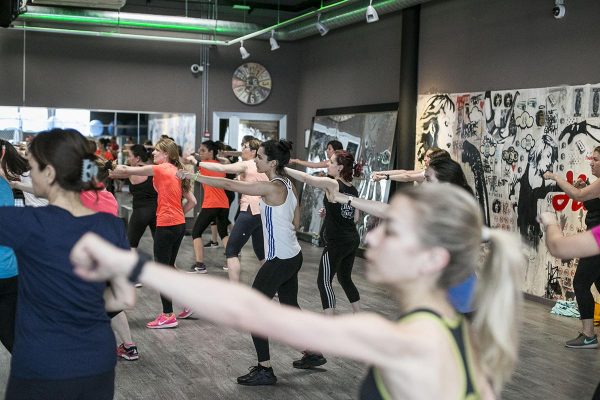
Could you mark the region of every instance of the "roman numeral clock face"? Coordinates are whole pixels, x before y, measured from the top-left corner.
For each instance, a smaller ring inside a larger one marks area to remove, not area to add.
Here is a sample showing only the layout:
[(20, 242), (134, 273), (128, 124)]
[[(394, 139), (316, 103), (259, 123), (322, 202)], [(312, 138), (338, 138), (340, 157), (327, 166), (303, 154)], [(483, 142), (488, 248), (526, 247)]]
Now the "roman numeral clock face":
[(249, 105), (256, 105), (265, 101), (269, 95), (271, 91), (272, 80), (270, 75), (266, 68), (262, 65), (257, 63), (245, 63), (237, 68), (233, 74), (232, 81), (232, 88), (235, 96), (243, 103)]

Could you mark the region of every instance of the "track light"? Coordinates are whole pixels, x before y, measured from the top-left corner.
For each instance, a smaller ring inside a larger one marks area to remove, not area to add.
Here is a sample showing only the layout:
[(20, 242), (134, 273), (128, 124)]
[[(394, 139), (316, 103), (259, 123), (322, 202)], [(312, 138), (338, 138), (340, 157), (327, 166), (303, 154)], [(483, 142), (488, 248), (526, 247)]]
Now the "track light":
[(274, 36), (275, 32), (276, 31), (272, 30), (271, 33), (270, 41), (271, 51), (277, 50), (280, 47), (277, 41)]
[(318, 30), (320, 35), (323, 36), (324, 36), (329, 32), (329, 28), (328, 28), (322, 23), (320, 21), (321, 14), (318, 14), (318, 18), (316, 23), (315, 25)]
[(242, 60), (243, 59), (248, 59), (246, 58), (250, 57), (250, 53), (245, 49), (243, 45), (243, 41), (241, 41), (240, 52)]
[(370, 0), (370, 3), (366, 10), (366, 22), (368, 23), (377, 22), (379, 19), (377, 12), (375, 9), (372, 5), (372, 0)]

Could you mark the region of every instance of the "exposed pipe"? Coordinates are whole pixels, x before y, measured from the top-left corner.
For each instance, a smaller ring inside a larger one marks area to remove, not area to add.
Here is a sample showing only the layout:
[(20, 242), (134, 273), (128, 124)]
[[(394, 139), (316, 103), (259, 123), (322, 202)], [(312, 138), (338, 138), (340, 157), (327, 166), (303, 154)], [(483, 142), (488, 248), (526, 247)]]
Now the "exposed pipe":
[[(69, 9), (50, 7), (28, 6), (26, 13), (20, 15), (12, 27), (17, 29), (44, 32), (143, 40), (224, 46), (240, 43), (243, 40), (258, 38), (268, 40), (272, 30), (276, 30), (275, 39), (293, 41), (317, 34), (313, 21), (308, 19), (320, 13), (330, 12), (330, 14), (322, 16), (321, 21), (330, 28), (337, 28), (365, 20), (366, 5), (360, 0), (339, 0), (339, 1), (290, 19), (265, 28), (254, 24), (198, 18), (192, 18), (93, 10)], [(379, 15), (383, 15), (429, 1), (430, 0), (384, 0), (373, 4)], [(155, 34), (151, 35), (111, 31), (91, 30), (100, 27), (135, 29), (146, 31), (155, 31), (185, 33), (192, 35), (200, 33), (200, 38), (196, 37), (167, 36)], [(89, 26), (90, 30), (80, 29), (53, 28), (46, 26), (32, 26), (32, 24), (64, 24), (78, 26)], [(234, 36), (232, 40), (217, 40), (216, 36)], [(205, 35), (213, 35), (214, 39), (205, 39)]]

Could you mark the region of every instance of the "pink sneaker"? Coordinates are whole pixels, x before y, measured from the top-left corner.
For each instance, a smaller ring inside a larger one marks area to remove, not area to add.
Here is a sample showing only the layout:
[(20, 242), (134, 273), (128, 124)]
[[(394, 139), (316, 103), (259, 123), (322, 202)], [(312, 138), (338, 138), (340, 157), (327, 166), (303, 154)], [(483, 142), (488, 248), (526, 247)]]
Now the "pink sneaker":
[(183, 311), (182, 312), (178, 314), (177, 318), (181, 319), (185, 319), (189, 317), (193, 314), (193, 310), (192, 310), (188, 307), (184, 307)]
[(146, 324), (147, 328), (154, 329), (176, 328), (178, 325), (177, 319), (173, 313), (168, 314), (160, 313), (156, 318), (156, 319)]

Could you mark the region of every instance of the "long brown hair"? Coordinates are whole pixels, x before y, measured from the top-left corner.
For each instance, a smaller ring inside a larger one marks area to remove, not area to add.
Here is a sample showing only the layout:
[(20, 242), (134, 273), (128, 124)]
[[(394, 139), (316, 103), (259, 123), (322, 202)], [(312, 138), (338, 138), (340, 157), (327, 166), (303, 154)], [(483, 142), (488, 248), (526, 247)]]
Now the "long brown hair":
[[(177, 144), (172, 140), (167, 138), (163, 138), (156, 143), (155, 148), (156, 149), (163, 152), (167, 154), (169, 164), (170, 163), (179, 169), (184, 169), (179, 157), (179, 152)], [(187, 179), (182, 179), (181, 184), (183, 192), (186, 193), (191, 190), (191, 182)]]

